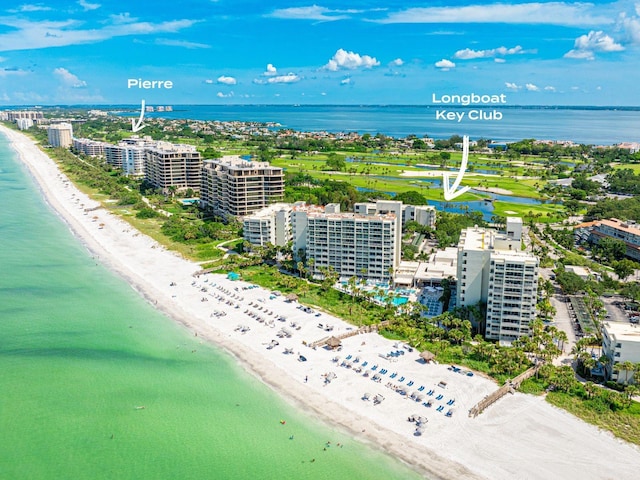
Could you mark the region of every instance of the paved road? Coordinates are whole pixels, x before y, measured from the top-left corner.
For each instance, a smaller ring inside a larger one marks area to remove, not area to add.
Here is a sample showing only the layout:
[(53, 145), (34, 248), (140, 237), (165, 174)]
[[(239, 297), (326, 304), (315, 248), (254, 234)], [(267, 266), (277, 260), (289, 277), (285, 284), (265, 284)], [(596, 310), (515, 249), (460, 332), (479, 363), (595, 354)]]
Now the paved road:
[(550, 299), (551, 304), (556, 308), (555, 322), (555, 326), (566, 333), (568, 340), (564, 346), (564, 354), (559, 357), (555, 363), (560, 364), (571, 365), (572, 359), (570, 353), (577, 340), (569, 312), (565, 295), (555, 294)]

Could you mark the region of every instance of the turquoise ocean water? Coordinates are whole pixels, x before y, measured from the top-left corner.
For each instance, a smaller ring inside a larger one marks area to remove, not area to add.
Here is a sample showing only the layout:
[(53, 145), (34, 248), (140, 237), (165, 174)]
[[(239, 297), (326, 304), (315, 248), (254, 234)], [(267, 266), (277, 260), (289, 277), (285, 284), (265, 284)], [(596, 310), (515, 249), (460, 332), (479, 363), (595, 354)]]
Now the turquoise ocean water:
[[(0, 479), (138, 479), (398, 479), (419, 478), (404, 466), (288, 405), (268, 388), (235, 365), (231, 357), (200, 341), (147, 304), (124, 281), (94, 261), (89, 253), (45, 203), (32, 180), (16, 159), (5, 138), (0, 135), (0, 330)], [(325, 442), (333, 442), (325, 452)]]

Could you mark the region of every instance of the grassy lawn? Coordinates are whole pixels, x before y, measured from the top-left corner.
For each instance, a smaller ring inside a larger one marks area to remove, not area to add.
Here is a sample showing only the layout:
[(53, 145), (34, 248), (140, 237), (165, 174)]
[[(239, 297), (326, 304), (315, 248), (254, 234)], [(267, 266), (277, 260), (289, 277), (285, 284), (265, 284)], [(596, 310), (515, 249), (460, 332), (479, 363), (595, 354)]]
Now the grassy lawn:
[(161, 230), (163, 218), (141, 219), (136, 217), (135, 212), (126, 206), (111, 205), (106, 207), (112, 212), (124, 220), (142, 233), (152, 238), (162, 245), (169, 249), (178, 253), (185, 258), (195, 261), (210, 261), (223, 257), (223, 252), (216, 247), (221, 242), (217, 242), (186, 244), (174, 241), (163, 234)]

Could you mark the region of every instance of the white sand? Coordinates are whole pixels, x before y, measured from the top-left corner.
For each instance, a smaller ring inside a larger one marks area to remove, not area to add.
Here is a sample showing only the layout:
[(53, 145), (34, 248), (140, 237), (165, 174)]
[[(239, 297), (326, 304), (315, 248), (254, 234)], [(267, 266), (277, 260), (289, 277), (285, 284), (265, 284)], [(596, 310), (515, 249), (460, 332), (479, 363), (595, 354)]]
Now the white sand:
[(473, 188), (476, 190), (492, 193), (504, 195), (513, 195), (513, 192), (507, 189), (505, 189), (497, 187), (485, 187), (477, 186)]
[[(301, 344), (346, 331), (352, 326), (323, 313), (319, 318), (303, 312), (280, 297), (270, 299), (270, 293), (260, 288), (245, 290), (246, 282), (232, 282), (219, 275), (193, 276), (200, 266), (178, 257), (102, 208), (85, 214), (84, 209), (99, 205), (81, 193), (60, 173), (55, 164), (22, 134), (0, 127), (0, 131), (6, 134), (40, 186), (46, 199), (101, 262), (113, 269), (157, 307), (204, 339), (211, 341), (233, 354), (243, 366), (294, 404), (317, 416), (349, 430), (353, 435), (402, 460), (430, 478), (485, 479), (635, 479), (640, 469), (640, 449), (547, 404), (544, 399), (520, 394), (506, 397), (477, 418), (468, 418), (467, 411), (497, 386), (478, 374), (470, 377), (449, 371), (445, 365), (426, 365), (418, 361), (417, 352), (407, 352), (394, 363), (378, 355), (397, 350), (393, 343), (375, 334), (358, 335), (344, 340), (342, 352), (315, 350)], [(431, 409), (401, 395), (386, 386), (390, 382), (398, 386), (403, 375), (405, 387), (411, 379), (415, 385), (407, 388), (410, 395), (421, 386), (435, 391)], [(388, 370), (379, 384), (353, 370), (366, 361), (368, 370), (373, 364)], [(423, 436), (414, 436), (415, 426), (406, 419), (413, 413), (429, 418)], [(377, 406), (361, 398), (365, 392), (384, 395), (385, 400)], [(350, 368), (339, 366), (348, 354), (361, 359)], [(274, 324), (273, 328), (249, 316), (246, 312), (255, 312)], [(291, 338), (278, 338), (277, 333), (283, 326), (292, 333)], [(334, 372), (338, 378), (325, 385), (323, 374)], [(443, 415), (451, 408), (446, 402), (455, 398), (453, 417)], [(320, 323), (334, 325), (330, 334), (317, 327)], [(235, 329), (241, 324), (251, 329), (244, 334)], [(270, 350), (265, 347), (275, 339), (280, 345)], [(306, 362), (297, 361), (298, 352), (307, 358)], [(448, 383), (445, 389), (435, 385), (442, 380)], [(293, 349), (293, 355), (283, 354), (285, 348)], [(226, 312), (225, 316), (211, 316), (216, 312)], [(286, 316), (286, 323), (276, 319), (281, 315)], [(388, 377), (395, 372), (399, 373), (393, 381)], [(336, 363), (331, 360), (337, 355), (342, 358)], [(291, 326), (291, 322), (298, 322), (300, 329)], [(443, 412), (435, 411), (442, 404)]]

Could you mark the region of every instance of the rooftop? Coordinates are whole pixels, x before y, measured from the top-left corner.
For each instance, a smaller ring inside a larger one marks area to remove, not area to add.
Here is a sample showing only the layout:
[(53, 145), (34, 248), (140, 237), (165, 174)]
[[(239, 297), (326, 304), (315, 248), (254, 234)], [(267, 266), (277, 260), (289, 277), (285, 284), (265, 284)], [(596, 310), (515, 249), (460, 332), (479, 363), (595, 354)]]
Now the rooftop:
[(614, 338), (618, 341), (640, 342), (640, 327), (639, 325), (623, 322), (605, 322), (602, 328), (606, 331), (607, 335)]

